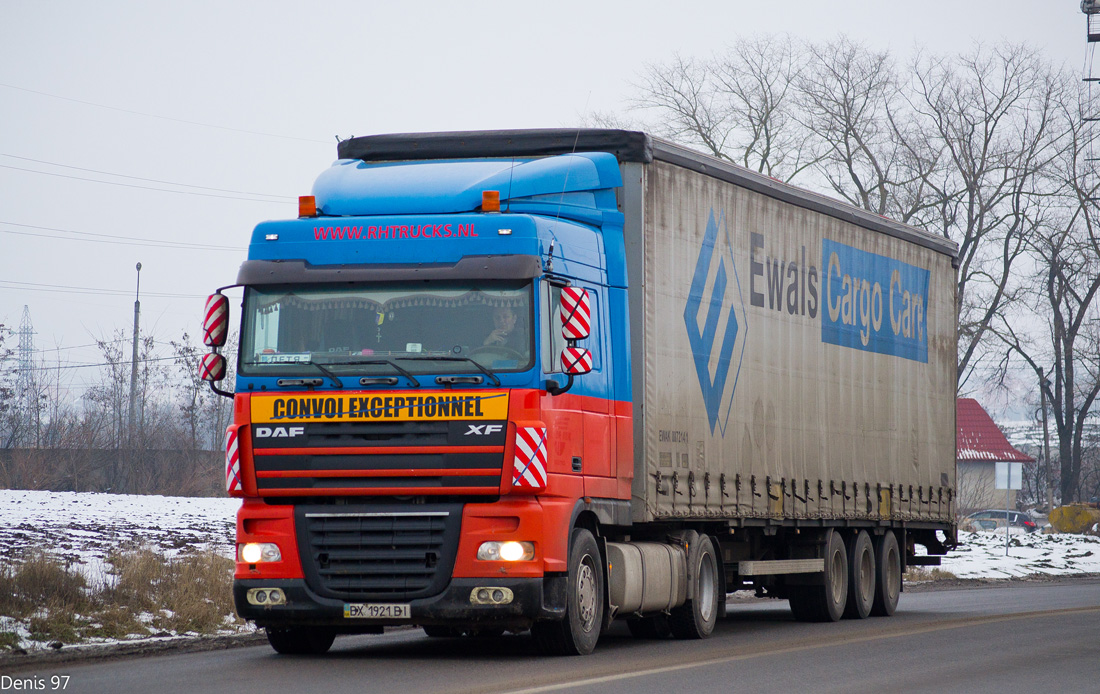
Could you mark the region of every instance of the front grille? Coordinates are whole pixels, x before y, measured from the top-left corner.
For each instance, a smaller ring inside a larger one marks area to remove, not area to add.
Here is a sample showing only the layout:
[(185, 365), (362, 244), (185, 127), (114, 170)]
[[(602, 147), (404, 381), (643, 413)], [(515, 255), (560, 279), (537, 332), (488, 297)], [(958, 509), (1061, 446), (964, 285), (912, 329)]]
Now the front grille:
[(381, 496), (405, 493), (421, 495), (470, 494), (498, 494), (501, 483), (506, 431), (506, 421), (415, 421), (370, 423), (310, 423), (292, 426), (252, 425), (253, 466), (258, 492), (284, 496), (335, 493)]
[[(310, 447), (322, 447), (345, 446), (351, 447), (370, 446), (422, 446), (447, 445), (450, 431), (458, 426), (447, 421), (410, 421), (406, 422), (365, 423), (350, 422), (336, 423), (310, 423), (305, 425), (305, 437), (296, 437), (295, 444)], [(268, 439), (262, 445), (286, 445), (277, 439)]]
[(396, 506), (387, 504), (354, 506), (299, 506), (296, 511), (300, 555), (307, 582), (314, 591), (325, 597), (349, 600), (404, 600), (432, 596), (442, 591), (450, 578), (457, 549), (461, 519), (461, 505)]

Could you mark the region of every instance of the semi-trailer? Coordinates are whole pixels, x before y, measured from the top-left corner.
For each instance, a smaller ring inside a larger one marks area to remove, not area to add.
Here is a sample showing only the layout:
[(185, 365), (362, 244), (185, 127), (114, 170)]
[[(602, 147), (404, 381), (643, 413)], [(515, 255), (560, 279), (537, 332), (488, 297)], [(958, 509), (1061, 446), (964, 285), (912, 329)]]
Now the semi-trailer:
[(950, 241), (639, 132), (562, 129), (380, 135), (341, 141), (337, 159), (300, 201), (299, 218), (258, 224), (234, 286), (243, 286), (234, 393), (222, 391), (230, 302), (221, 289), (206, 302), (203, 373), (217, 391), (234, 399), (234, 419), (226, 434), (226, 490), (240, 499), (234, 595), (238, 613), (262, 627), (279, 653), (323, 653), (340, 633), (377, 633), (392, 625), (420, 625), (431, 637), (530, 631), (541, 650), (566, 654), (589, 654), (613, 619), (623, 619), (637, 637), (707, 638), (724, 612), (727, 592), (745, 589), (787, 601), (798, 620), (826, 621), (894, 613), (907, 565), (936, 563), (955, 543), (956, 246)]

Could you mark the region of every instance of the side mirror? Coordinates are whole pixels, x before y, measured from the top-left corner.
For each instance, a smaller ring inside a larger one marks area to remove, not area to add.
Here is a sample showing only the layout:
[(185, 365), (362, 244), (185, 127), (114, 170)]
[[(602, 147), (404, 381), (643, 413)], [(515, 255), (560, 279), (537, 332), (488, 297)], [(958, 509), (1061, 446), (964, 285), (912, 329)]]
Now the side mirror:
[(203, 343), (209, 347), (223, 347), (226, 343), (228, 334), (229, 306), (228, 297), (218, 292), (209, 296), (205, 306), (203, 326)]
[(201, 379), (212, 383), (223, 380), (227, 372), (227, 363), (224, 356), (213, 352), (203, 355), (200, 362), (199, 374)]
[(561, 362), (563, 371), (570, 376), (588, 374), (592, 369), (593, 365), (591, 353), (588, 349), (575, 347), (566, 347), (561, 354)]
[(567, 340), (578, 340), (587, 338), (590, 334), (591, 330), (590, 299), (586, 289), (574, 287), (563, 287), (561, 291), (560, 306), (560, 318), (562, 326), (562, 335)]

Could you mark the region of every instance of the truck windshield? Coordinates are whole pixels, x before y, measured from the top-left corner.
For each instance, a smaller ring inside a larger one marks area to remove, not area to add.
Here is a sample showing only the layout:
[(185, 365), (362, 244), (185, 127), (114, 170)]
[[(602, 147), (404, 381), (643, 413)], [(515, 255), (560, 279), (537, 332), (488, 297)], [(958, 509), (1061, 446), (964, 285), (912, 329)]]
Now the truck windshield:
[[(533, 308), (531, 283), (484, 283), (446, 284), (414, 282), (399, 284), (247, 288), (245, 298), (239, 372), (250, 375), (316, 375), (315, 363), (341, 375), (398, 375), (393, 363), (414, 374), (480, 371), (467, 358), (494, 372), (523, 371), (533, 366)], [(459, 357), (463, 359), (434, 359), (430, 357)]]

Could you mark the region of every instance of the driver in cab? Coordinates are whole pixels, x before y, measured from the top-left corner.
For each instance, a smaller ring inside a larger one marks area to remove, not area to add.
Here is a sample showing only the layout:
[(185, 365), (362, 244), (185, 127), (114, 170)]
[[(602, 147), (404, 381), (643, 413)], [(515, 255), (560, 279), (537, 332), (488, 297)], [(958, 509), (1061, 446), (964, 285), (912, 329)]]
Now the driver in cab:
[(526, 346), (522, 332), (517, 325), (517, 315), (511, 307), (505, 306), (499, 306), (493, 309), (493, 322), (494, 328), (484, 340), (483, 345), (489, 347), (495, 346), (508, 348), (517, 351), (525, 351)]

